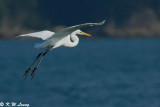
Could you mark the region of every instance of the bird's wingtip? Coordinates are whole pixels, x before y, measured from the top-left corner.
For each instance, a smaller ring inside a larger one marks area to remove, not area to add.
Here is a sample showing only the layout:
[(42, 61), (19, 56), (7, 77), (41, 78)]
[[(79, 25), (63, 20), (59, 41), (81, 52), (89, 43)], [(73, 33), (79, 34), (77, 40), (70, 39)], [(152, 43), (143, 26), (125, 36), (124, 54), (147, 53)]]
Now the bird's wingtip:
[(104, 19), (103, 21), (95, 24), (96, 25), (102, 25), (106, 22), (105, 21)]
[(104, 19), (103, 21), (99, 23), (102, 25), (105, 23), (105, 20)]
[(14, 38), (19, 38), (21, 36), (17, 36)]
[(22, 36), (18, 35), (20, 36), (16, 36), (15, 39), (18, 39)]

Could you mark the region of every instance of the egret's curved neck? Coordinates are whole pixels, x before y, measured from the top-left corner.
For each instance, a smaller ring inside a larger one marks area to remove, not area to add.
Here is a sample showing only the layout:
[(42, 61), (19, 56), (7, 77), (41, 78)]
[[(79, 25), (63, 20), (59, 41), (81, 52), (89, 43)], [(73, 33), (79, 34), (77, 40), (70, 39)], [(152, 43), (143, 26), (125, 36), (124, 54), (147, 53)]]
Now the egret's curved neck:
[[(79, 38), (75, 35), (77, 34), (73, 32), (70, 36), (70, 40), (71, 38), (69, 47), (75, 47), (79, 42)], [(72, 40), (72, 41), (71, 42), (71, 40)]]

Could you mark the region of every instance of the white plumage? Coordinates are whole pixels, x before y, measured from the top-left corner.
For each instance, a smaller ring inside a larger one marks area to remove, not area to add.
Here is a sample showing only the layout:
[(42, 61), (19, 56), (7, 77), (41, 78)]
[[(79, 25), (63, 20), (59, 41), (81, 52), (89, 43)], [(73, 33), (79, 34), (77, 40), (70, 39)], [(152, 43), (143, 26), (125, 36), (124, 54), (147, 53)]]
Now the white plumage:
[(104, 21), (103, 21), (99, 23), (87, 23), (74, 26), (69, 27), (61, 30), (55, 33), (47, 30), (42, 31), (38, 32), (31, 33), (25, 34), (23, 34), (19, 36), (18, 35), (18, 39), (20, 37), (38, 38), (44, 40), (42, 43), (37, 43), (35, 44), (35, 48), (46, 48), (46, 50), (40, 53), (39, 54), (31, 66), (27, 69), (25, 75), (24, 73), (25, 79), (28, 75), (28, 73), (34, 64), (40, 56), (41, 56), (40, 60), (36, 66), (32, 71), (32, 75), (31, 73), (32, 79), (33, 77), (35, 72), (42, 60), (45, 54), (51, 50), (58, 47), (63, 46), (70, 47), (74, 47), (79, 43), (79, 39), (77, 35), (81, 35), (90, 36), (92, 35), (85, 33), (80, 30), (82, 28), (84, 28), (90, 26), (95, 26), (102, 25), (106, 22)]
[[(79, 40), (77, 36), (78, 35), (83, 35), (90, 36), (90, 35), (85, 33), (78, 29), (84, 28), (90, 26), (94, 26), (101, 25), (105, 23), (105, 21), (103, 21), (99, 23), (88, 23), (72, 26), (61, 30), (55, 33), (51, 31), (46, 30), (38, 32), (31, 33), (25, 34), (21, 34), (23, 35), (17, 36), (23, 38), (23, 37), (32, 38), (36, 38), (40, 39), (45, 40), (45, 41), (41, 43), (37, 43), (35, 44), (35, 48), (49, 48), (51, 49), (61, 46), (74, 47), (74, 44), (73, 43), (77, 41), (78, 40)], [(71, 40), (73, 39), (74, 39), (72, 43)], [(77, 42), (76, 46), (78, 44)]]

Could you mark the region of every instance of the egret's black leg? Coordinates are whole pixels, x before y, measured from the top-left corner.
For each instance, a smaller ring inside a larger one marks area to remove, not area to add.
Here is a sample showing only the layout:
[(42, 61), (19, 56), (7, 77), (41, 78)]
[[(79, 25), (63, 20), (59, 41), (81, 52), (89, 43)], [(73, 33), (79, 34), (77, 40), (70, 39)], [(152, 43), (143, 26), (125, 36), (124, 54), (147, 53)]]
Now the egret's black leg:
[(23, 76), (23, 78), (24, 76), (26, 80), (27, 77), (29, 72), (34, 64), (42, 54), (44, 52), (39, 53), (38, 55), (30, 67), (28, 68)]
[(42, 53), (42, 56), (40, 60), (36, 66), (32, 71), (31, 75), (31, 79), (33, 79), (35, 72), (38, 68), (41, 62), (46, 54), (47, 52), (48, 54), (49, 50), (46, 50), (46, 51)]

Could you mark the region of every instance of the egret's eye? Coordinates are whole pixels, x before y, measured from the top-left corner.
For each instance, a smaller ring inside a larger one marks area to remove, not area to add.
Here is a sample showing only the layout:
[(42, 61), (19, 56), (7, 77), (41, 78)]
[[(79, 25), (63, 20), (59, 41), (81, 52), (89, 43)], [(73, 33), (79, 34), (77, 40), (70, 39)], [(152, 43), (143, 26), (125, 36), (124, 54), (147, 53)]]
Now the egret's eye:
[(81, 30), (80, 34), (83, 35), (83, 32)]

